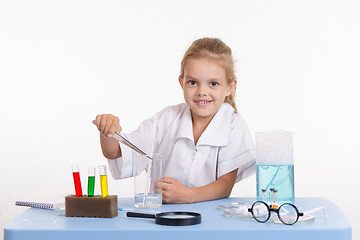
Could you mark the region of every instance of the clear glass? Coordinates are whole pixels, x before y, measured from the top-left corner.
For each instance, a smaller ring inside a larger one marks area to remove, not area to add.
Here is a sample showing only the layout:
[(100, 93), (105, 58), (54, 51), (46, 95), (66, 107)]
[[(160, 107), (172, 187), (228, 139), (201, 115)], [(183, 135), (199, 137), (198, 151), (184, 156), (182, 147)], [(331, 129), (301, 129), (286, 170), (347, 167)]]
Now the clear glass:
[(158, 153), (153, 153), (152, 160), (145, 156), (141, 155), (135, 155), (134, 160), (134, 189), (135, 207), (140, 208), (157, 208), (161, 207), (162, 203), (162, 183), (161, 181), (163, 177), (162, 172), (162, 154)]
[(268, 192), (268, 198), (265, 202), (272, 203), (282, 204), (285, 203), (295, 203), (294, 184), (294, 173), (293, 150), (293, 133), (282, 131), (274, 131), (272, 132), (256, 132), (256, 175), (257, 197), (257, 201), (264, 201), (264, 191)]
[(95, 176), (96, 172), (96, 168), (94, 167), (89, 167), (88, 170), (88, 176)]
[(72, 166), (72, 172), (79, 172), (79, 165), (75, 164), (73, 165)]
[(99, 166), (99, 174), (102, 175), (107, 175), (106, 165), (101, 165), (103, 166)]
[[(240, 203), (235, 202), (231, 203), (227, 203), (219, 205), (219, 208), (223, 210), (236, 210), (242, 207), (247, 205), (249, 203)], [(251, 208), (251, 203), (250, 206)]]
[(247, 218), (252, 218), (252, 216), (250, 212), (248, 212), (248, 210), (252, 205), (252, 203), (242, 203), (234, 202), (232, 203), (227, 203), (219, 205), (219, 208), (224, 211), (224, 215), (227, 217), (234, 218), (238, 218), (242, 219)]

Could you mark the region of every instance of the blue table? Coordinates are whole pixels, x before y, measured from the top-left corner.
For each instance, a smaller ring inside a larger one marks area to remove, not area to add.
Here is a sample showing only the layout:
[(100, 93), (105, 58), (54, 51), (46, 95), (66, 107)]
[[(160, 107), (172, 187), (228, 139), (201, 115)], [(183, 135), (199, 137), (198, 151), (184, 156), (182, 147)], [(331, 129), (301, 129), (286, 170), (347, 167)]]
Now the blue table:
[[(148, 240), (153, 239), (169, 239), (173, 240), (196, 239), (218, 240), (245, 239), (279, 240), (283, 239), (302, 240), (322, 239), (333, 240), (346, 240), (351, 239), (351, 227), (340, 209), (328, 200), (320, 198), (296, 198), (296, 204), (301, 212), (321, 206), (325, 207), (328, 218), (316, 218), (313, 222), (296, 224), (291, 226), (275, 223), (259, 223), (252, 219), (237, 219), (225, 217), (223, 211), (218, 208), (219, 204), (234, 202), (254, 202), (252, 198), (228, 198), (219, 200), (192, 204), (170, 205), (163, 205), (158, 211), (194, 211), (202, 214), (202, 224), (190, 226), (165, 226), (156, 224), (154, 219), (126, 218), (126, 211), (119, 211), (119, 216), (111, 219), (99, 218), (69, 218), (64, 216), (64, 210), (49, 210), (30, 208), (6, 226), (4, 230), (4, 240), (13, 240), (32, 239), (36, 240), (49, 239), (53, 240), (104, 239), (127, 239), (131, 240), (138, 239)], [(127, 198), (119, 198), (119, 207), (133, 209), (133, 199)]]

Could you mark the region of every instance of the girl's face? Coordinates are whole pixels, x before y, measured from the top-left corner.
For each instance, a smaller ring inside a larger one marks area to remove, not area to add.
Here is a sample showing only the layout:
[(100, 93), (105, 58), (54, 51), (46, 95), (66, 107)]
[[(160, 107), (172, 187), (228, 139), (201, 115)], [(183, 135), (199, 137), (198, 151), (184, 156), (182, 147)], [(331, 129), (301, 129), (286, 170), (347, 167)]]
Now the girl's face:
[(210, 121), (219, 109), (222, 104), (224, 103), (225, 97), (230, 95), (235, 87), (236, 83), (235, 79), (229, 84), (226, 79), (226, 72), (221, 66), (214, 61), (207, 59), (197, 59), (191, 58), (186, 60), (184, 68), (184, 78), (179, 77), (179, 81), (184, 92), (184, 98), (191, 110), (193, 120), (205, 120)]

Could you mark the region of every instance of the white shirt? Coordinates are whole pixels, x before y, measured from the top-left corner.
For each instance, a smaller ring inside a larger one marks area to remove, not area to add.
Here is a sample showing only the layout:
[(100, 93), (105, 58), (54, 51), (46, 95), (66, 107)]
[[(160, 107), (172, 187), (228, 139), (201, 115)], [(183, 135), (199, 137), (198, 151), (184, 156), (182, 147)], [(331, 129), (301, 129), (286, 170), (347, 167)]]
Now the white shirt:
[[(167, 176), (176, 179), (186, 186), (191, 187), (198, 187), (206, 185), (214, 181), (219, 177), (238, 168), (236, 183), (237, 182), (255, 173), (255, 148), (248, 129), (243, 118), (236, 114), (230, 104), (226, 103), (222, 105), (200, 137), (196, 145), (194, 143), (191, 113), (189, 107), (184, 103), (177, 105), (168, 107), (156, 114), (153, 118), (146, 120), (140, 124), (139, 128), (131, 133), (123, 135), (129, 140), (149, 155), (153, 152), (162, 153), (163, 157), (163, 177)], [(117, 159), (108, 159), (109, 168), (113, 178), (118, 179), (132, 177), (134, 174), (134, 152), (126, 146), (120, 143), (122, 157)]]

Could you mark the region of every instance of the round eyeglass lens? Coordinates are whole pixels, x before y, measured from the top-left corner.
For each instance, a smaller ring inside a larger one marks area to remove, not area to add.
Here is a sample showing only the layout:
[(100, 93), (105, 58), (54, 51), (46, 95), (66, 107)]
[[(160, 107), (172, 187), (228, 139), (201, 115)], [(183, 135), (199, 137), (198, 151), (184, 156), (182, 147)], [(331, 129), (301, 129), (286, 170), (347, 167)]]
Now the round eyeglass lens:
[(298, 218), (298, 212), (296, 208), (296, 207), (291, 204), (284, 203), (279, 209), (278, 216), (279, 218), (284, 224), (291, 225), (297, 222)]
[(252, 214), (255, 219), (260, 222), (265, 222), (269, 219), (269, 215), (270, 213), (268, 208), (266, 204), (262, 202), (257, 202), (253, 204), (252, 209)]

